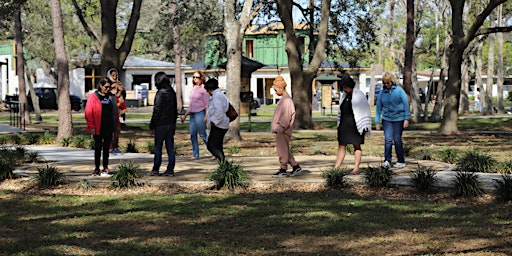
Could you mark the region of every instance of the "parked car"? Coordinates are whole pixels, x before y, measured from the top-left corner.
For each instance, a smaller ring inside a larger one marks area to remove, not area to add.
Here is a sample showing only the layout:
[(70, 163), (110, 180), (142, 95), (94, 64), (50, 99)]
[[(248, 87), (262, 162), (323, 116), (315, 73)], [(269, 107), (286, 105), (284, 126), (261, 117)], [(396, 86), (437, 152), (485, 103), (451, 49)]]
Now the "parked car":
[[(58, 109), (57, 95), (57, 88), (34, 88), (35, 93), (39, 100), (39, 105), (41, 109)], [(74, 95), (70, 95), (71, 109), (79, 112), (82, 108), (82, 99), (78, 96)], [(27, 97), (28, 97), (29, 110), (32, 111), (34, 110), (30, 92)]]

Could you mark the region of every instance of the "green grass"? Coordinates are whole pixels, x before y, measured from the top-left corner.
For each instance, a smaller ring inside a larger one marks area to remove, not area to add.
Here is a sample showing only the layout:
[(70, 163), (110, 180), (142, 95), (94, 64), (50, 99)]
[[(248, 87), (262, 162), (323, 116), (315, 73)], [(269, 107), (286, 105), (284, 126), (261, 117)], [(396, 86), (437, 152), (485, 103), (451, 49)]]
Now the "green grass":
[(360, 198), (338, 191), (268, 193), (258, 194), (180, 194), (158, 195), (151, 194), (109, 195), (61, 195), (0, 192), (0, 231), (0, 250), (3, 255), (383, 255), (445, 253), (456, 254), (470, 252), (475, 255), (510, 255), (512, 251), (511, 207), (497, 204), (471, 205), (417, 201), (392, 201), (380, 198)]

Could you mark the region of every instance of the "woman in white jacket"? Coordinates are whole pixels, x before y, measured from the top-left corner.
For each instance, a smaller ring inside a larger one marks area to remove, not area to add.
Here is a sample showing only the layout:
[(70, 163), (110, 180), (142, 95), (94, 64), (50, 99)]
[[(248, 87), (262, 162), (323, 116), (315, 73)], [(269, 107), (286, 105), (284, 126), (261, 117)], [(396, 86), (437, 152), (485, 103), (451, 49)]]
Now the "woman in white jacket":
[(211, 96), (209, 100), (207, 116), (208, 121), (210, 125), (210, 132), (207, 144), (207, 148), (218, 161), (224, 161), (225, 157), (223, 150), (223, 145), (224, 137), (229, 128), (229, 119), (226, 113), (229, 106), (229, 102), (227, 98), (219, 88), (217, 79), (211, 78), (206, 82), (204, 87)]
[(335, 168), (340, 168), (346, 155), (346, 147), (348, 144), (352, 144), (354, 148), (354, 152), (355, 162), (353, 170), (351, 174), (359, 174), (359, 166), (361, 162), (362, 156), (361, 144), (364, 144), (364, 140), (365, 136), (369, 137), (371, 128), (371, 118), (370, 107), (366, 98), (363, 92), (355, 88), (355, 82), (350, 76), (345, 74), (341, 78), (340, 83), (343, 89), (343, 93), (340, 99), (340, 106), (338, 114), (338, 145), (339, 143)]

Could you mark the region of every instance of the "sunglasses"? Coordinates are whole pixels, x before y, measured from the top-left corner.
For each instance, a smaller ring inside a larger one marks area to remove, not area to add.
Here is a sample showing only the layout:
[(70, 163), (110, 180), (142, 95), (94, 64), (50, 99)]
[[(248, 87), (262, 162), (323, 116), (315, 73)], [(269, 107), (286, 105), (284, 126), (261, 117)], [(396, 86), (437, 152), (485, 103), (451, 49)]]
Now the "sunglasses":
[(198, 78), (198, 79), (202, 77), (198, 76), (193, 76), (193, 78)]

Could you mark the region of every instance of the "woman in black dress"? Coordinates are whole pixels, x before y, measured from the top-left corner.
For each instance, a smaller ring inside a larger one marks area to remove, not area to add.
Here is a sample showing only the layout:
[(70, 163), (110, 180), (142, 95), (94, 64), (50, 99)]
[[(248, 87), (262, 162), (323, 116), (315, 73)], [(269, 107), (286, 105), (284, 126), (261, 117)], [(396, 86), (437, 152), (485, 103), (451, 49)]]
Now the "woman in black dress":
[(364, 137), (369, 136), (371, 128), (371, 124), (370, 107), (364, 93), (358, 89), (355, 89), (355, 82), (350, 76), (345, 74), (341, 78), (340, 83), (343, 89), (343, 93), (340, 99), (340, 108), (338, 114), (338, 143), (339, 145), (337, 155), (336, 163), (334, 168), (340, 168), (346, 155), (346, 147), (348, 144), (352, 144), (354, 148), (354, 153), (355, 161), (354, 168), (351, 174), (359, 174), (359, 166), (361, 162), (362, 156), (361, 144), (364, 144)]

